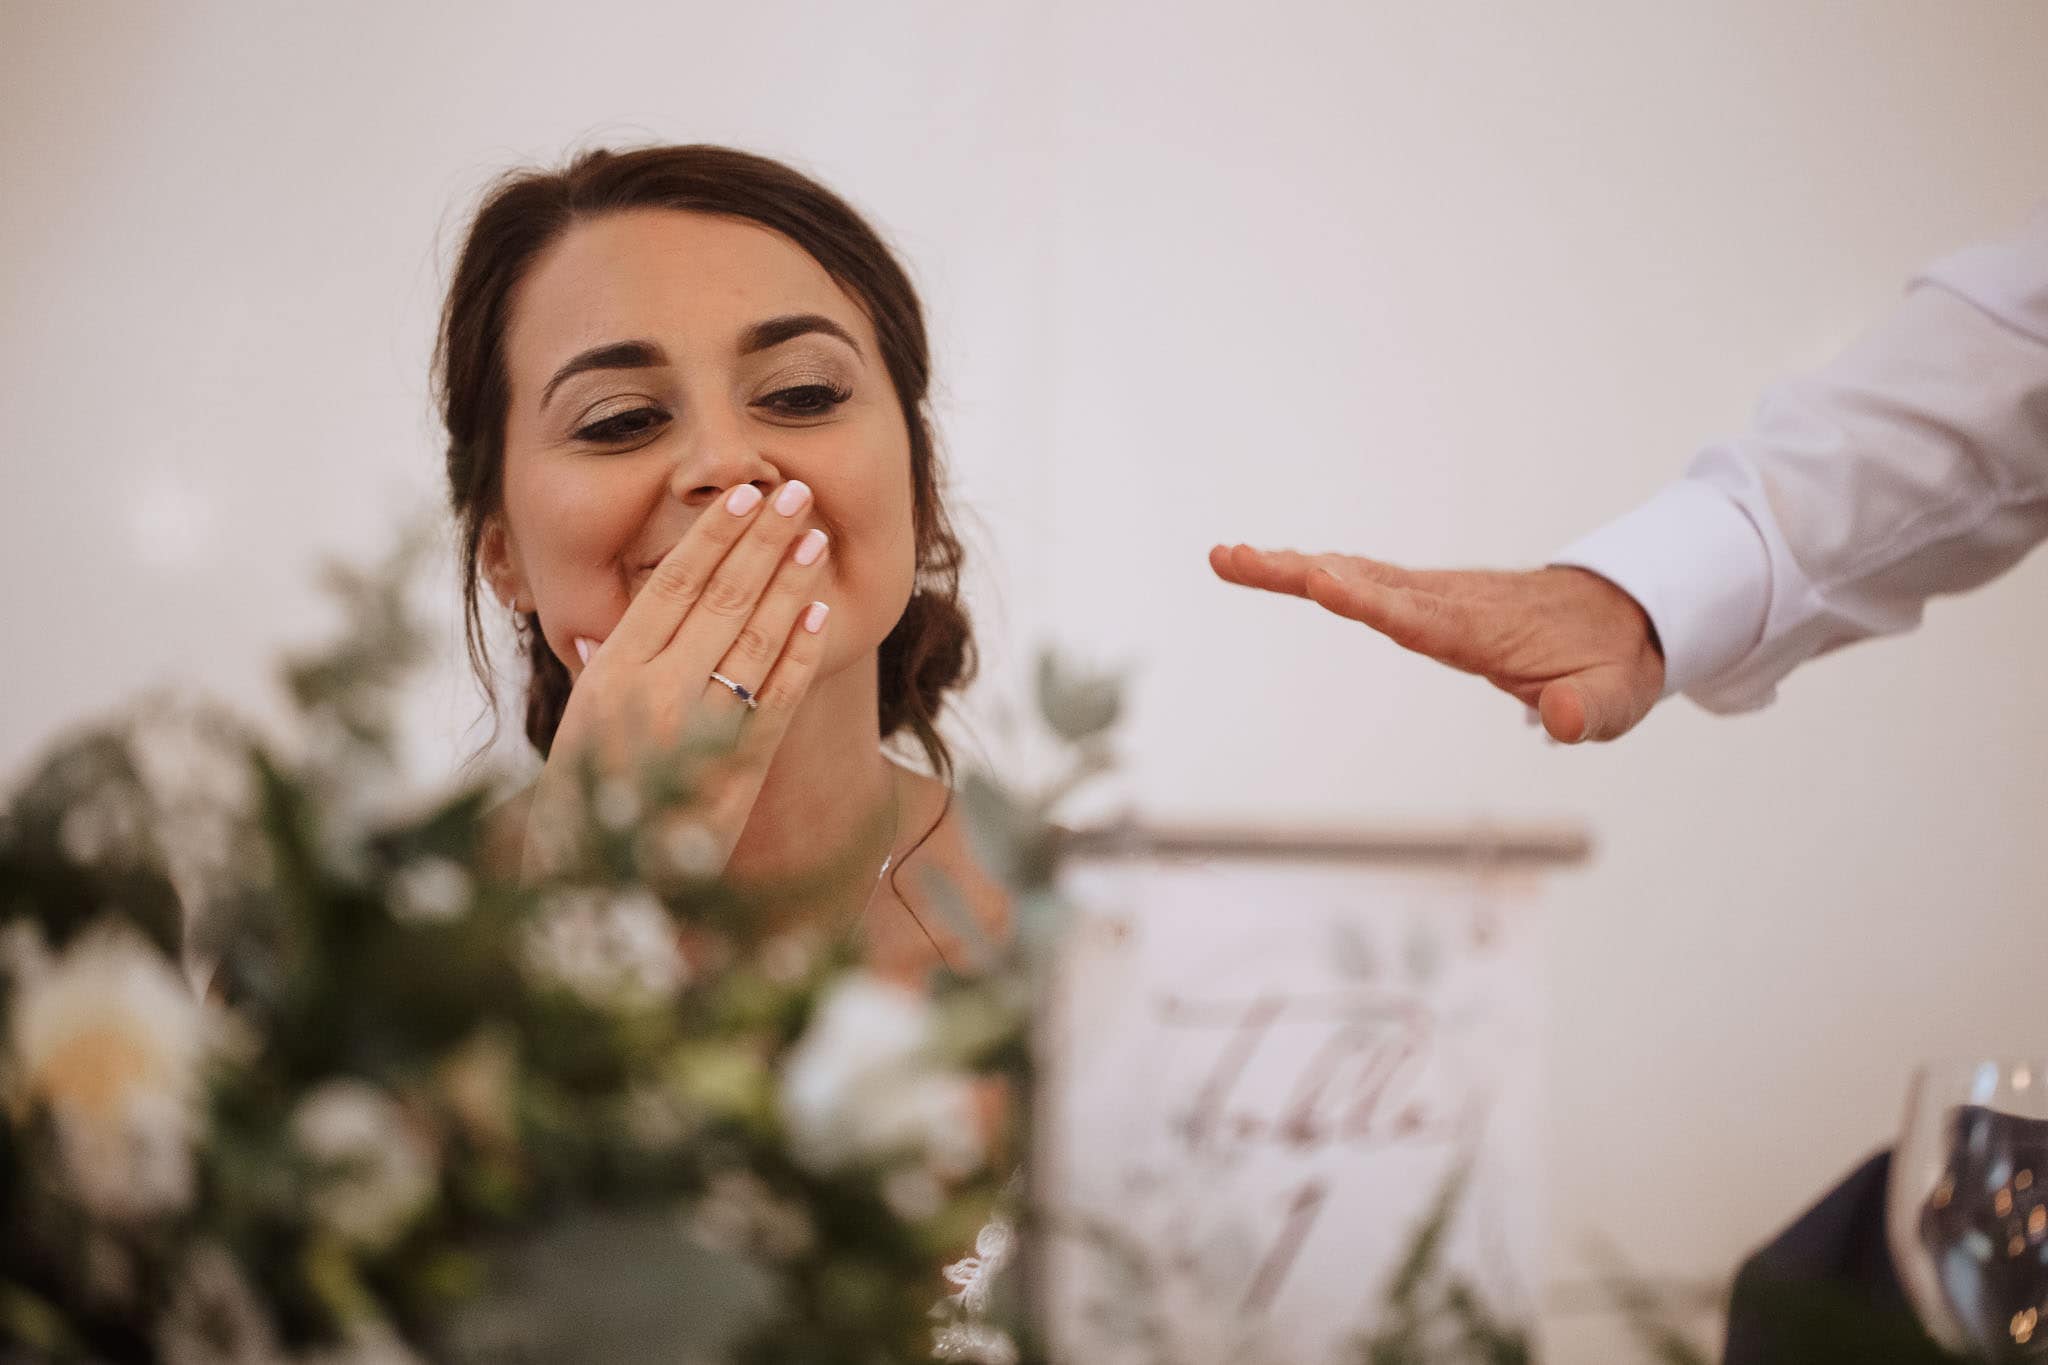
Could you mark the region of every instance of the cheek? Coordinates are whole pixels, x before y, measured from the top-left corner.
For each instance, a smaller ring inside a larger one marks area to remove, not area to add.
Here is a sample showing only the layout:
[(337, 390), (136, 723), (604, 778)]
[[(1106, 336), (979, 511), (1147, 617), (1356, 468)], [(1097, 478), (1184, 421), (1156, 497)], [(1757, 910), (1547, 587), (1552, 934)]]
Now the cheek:
[(812, 483), (835, 547), (831, 576), (833, 609), (843, 618), (835, 625), (833, 652), (850, 656), (877, 647), (895, 624), (911, 594), (915, 578), (915, 540), (907, 453), (885, 447), (862, 460), (845, 460), (829, 468), (789, 473)]
[(625, 607), (620, 565), (640, 527), (642, 510), (633, 483), (601, 465), (534, 460), (507, 463), (505, 499), (507, 521), (545, 630), (560, 649), (574, 633), (602, 633)]
[(901, 615), (913, 591), (915, 579), (914, 547), (907, 524), (900, 535), (877, 533), (880, 528), (871, 528), (868, 535), (852, 542), (854, 548), (842, 558), (833, 579), (842, 596), (834, 605), (849, 610), (849, 625), (859, 622), (859, 630), (843, 632), (857, 639), (862, 648), (878, 647)]

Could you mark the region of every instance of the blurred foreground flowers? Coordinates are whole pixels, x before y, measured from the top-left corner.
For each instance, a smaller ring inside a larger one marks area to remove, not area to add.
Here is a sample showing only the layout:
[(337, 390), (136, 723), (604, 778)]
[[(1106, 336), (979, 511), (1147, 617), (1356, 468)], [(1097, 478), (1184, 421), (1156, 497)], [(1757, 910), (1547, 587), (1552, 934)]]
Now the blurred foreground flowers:
[[(427, 651), (404, 606), (416, 550), (377, 573), (336, 575), (350, 624), (330, 649), (288, 667), (299, 725), (275, 738), (208, 707), (158, 702), (61, 744), (13, 795), (0, 826), (0, 1358), (198, 1361), (899, 1361), (931, 1356), (1008, 1362), (1034, 1354), (1017, 1299), (977, 1271), (1011, 1237), (1004, 1207), (1027, 1160), (1028, 1026), (1038, 953), (1055, 913), (1048, 806), (974, 779), (962, 795), (979, 847), (1016, 890), (1014, 942), (988, 945), (972, 978), (944, 975), (919, 995), (863, 971), (851, 944), (768, 932), (743, 898), (707, 875), (683, 833), (650, 840), (643, 813), (688, 806), (688, 764), (649, 773), (639, 788), (595, 781), (562, 871), (527, 885), (493, 852), (489, 792), (479, 784), (425, 803), (393, 799), (392, 697)], [(1106, 701), (1074, 736), (1076, 771), (1099, 768)]]

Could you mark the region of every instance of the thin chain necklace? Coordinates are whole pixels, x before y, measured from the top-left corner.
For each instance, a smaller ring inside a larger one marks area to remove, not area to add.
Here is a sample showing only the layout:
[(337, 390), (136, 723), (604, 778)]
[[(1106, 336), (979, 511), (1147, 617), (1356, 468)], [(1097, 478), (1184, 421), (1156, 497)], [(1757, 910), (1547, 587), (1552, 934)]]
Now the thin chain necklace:
[(895, 846), (900, 833), (901, 801), (900, 774), (893, 763), (889, 764), (891, 796), (890, 801), (890, 833), (885, 855), (868, 895), (857, 912), (849, 929), (849, 933), (857, 933), (865, 922), (876, 896), (895, 863)]
[[(875, 882), (861, 909), (855, 928), (865, 924), (868, 912), (882, 884), (888, 877), (895, 863), (895, 848), (899, 837), (902, 806), (902, 771), (891, 762), (892, 783), (891, 832), (888, 851), (876, 876)], [(952, 965), (939, 941), (914, 907), (899, 898), (899, 903), (928, 943), (942, 967), (952, 971)]]

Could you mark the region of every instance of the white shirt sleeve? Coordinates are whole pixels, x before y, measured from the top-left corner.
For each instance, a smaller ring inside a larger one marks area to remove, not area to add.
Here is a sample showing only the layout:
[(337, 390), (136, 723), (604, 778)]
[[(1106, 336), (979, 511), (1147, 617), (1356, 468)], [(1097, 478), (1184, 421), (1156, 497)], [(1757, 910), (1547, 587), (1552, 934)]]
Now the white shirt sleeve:
[(2009, 568), (2048, 535), (2048, 208), (2018, 238), (1971, 248), (1936, 263), (1914, 280), (1901, 306), (1871, 333), (1820, 371), (1782, 383), (1766, 394), (1750, 431), (1700, 452), (1681, 481), (1566, 549), (1551, 562), (1590, 569), (1630, 592), (1648, 613), (1666, 653), (1667, 687), (1719, 712), (1750, 709), (1769, 702), (1780, 679), (1801, 662), (1854, 641), (1913, 628), (1928, 597), (1973, 588)]

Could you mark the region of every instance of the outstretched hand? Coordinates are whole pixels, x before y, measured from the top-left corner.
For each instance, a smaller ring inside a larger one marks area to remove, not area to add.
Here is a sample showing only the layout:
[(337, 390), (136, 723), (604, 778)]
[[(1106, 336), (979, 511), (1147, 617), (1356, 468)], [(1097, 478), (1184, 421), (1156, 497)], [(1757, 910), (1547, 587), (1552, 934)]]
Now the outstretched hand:
[(1365, 624), (1403, 647), (1483, 678), (1537, 710), (1549, 735), (1564, 743), (1615, 739), (1634, 727), (1650, 710), (1662, 693), (1666, 667), (1648, 617), (1634, 599), (1604, 578), (1579, 568), (1552, 567), (1529, 571), (1411, 571), (1367, 558), (1335, 554), (1308, 555), (1236, 545), (1212, 548), (1209, 562), (1219, 576), (1234, 584), (1306, 598), (1337, 614)]

